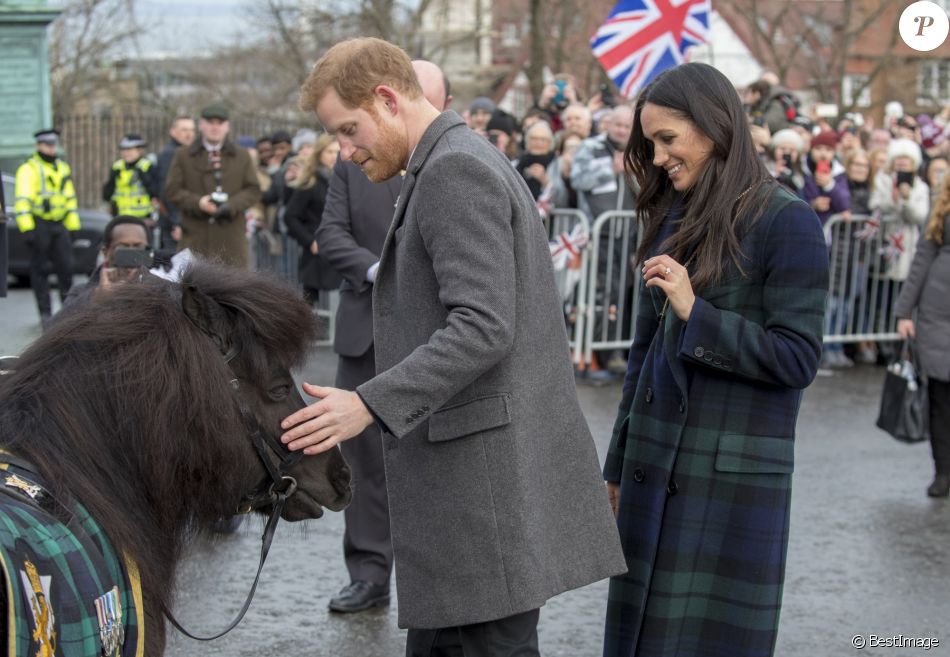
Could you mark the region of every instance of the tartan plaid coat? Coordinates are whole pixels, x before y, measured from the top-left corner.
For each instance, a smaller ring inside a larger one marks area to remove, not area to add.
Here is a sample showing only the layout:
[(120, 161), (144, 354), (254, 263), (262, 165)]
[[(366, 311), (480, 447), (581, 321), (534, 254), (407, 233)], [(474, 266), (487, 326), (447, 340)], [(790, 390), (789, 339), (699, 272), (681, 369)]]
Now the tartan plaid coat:
[(780, 187), (773, 195), (766, 211), (742, 241), (744, 275), (729, 264), (720, 284), (699, 292), (688, 322), (680, 321), (671, 310), (659, 321), (665, 295), (657, 288), (642, 287), (622, 399), (604, 469), (605, 480), (620, 484), (618, 523), (629, 572), (610, 581), (604, 655), (611, 657), (754, 657), (772, 656), (779, 618), (788, 533), (794, 432), (802, 391), (818, 371), (828, 279), (828, 254), (818, 217), (805, 203)]

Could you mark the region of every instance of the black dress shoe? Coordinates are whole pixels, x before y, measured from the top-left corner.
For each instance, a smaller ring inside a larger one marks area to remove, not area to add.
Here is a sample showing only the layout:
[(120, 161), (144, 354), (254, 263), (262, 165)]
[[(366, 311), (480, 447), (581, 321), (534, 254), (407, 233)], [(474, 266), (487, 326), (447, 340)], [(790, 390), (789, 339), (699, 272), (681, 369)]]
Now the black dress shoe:
[(927, 490), (927, 495), (930, 497), (946, 497), (950, 496), (950, 474), (942, 474), (938, 473), (933, 481)]
[(379, 606), (389, 605), (390, 594), (388, 585), (378, 584), (357, 580), (344, 587), (337, 596), (331, 599), (328, 606), (331, 611), (346, 613), (358, 612)]

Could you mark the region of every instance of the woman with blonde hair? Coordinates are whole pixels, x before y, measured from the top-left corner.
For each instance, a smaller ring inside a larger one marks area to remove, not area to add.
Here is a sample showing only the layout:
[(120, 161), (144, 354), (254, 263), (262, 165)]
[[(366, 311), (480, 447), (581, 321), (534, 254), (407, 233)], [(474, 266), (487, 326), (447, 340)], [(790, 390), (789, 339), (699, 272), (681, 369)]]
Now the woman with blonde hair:
[(319, 245), (315, 237), (315, 233), (321, 221), (332, 169), (339, 152), (339, 145), (332, 135), (324, 133), (319, 136), (309, 157), (302, 159), (296, 158), (300, 171), (296, 178), (287, 183), (293, 190), (287, 205), (284, 219), (290, 234), (300, 245), (301, 251), (298, 266), (298, 278), (303, 287), (306, 298), (313, 304), (318, 300), (320, 290), (330, 290), (338, 288), (342, 280), (339, 274), (319, 253)]
[(930, 497), (947, 497), (950, 493), (950, 176), (946, 176), (931, 213), (923, 238), (919, 243), (907, 278), (901, 290), (895, 310), (898, 321), (898, 332), (902, 338), (916, 340), (921, 370), (928, 380), (931, 445), (935, 468), (935, 478), (926, 491)]

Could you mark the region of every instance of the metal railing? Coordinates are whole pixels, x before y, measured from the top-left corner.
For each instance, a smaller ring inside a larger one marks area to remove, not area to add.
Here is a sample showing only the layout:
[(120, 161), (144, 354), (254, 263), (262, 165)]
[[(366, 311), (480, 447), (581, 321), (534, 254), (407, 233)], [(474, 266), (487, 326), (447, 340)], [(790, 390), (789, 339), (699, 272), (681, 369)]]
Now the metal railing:
[[(595, 351), (628, 349), (632, 343), (639, 290), (639, 279), (632, 261), (638, 246), (639, 232), (635, 212), (609, 211), (598, 216), (592, 225), (584, 213), (577, 210), (559, 209), (551, 212), (548, 221), (548, 237), (555, 242), (581, 225), (589, 238), (587, 245), (580, 248), (577, 261), (555, 271), (555, 280), (563, 306), (569, 341), (575, 363), (581, 369), (592, 360)], [(825, 319), (824, 343), (828, 344), (871, 341), (880, 342), (898, 340), (894, 307), (902, 284), (900, 268), (895, 265), (901, 256), (892, 235), (899, 223), (875, 216), (857, 215), (850, 217), (835, 215), (825, 223), (826, 240), (829, 246), (829, 293)], [(259, 270), (273, 271), (291, 282), (298, 283), (297, 268), (300, 246), (286, 234), (257, 231), (249, 239), (252, 266)], [(314, 310), (326, 323), (325, 337), (318, 344), (332, 346), (336, 308), (339, 302), (339, 292), (335, 290), (320, 296)]]

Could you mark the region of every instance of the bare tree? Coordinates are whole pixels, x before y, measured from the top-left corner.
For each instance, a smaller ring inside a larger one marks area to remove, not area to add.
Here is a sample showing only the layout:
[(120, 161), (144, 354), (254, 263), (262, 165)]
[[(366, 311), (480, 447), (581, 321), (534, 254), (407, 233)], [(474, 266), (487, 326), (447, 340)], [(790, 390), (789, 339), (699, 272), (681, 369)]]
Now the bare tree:
[[(893, 0), (844, 0), (832, 3), (813, 0), (718, 0), (716, 9), (743, 32), (752, 55), (763, 65), (773, 69), (784, 83), (794, 74), (804, 78), (805, 85), (821, 98), (836, 101), (845, 106), (844, 87), (848, 64), (857, 44), (872, 26), (894, 7)], [(892, 53), (898, 32), (893, 30), (888, 44), (876, 44), (873, 52), (867, 49), (861, 54), (867, 64), (867, 73), (862, 74), (862, 83), (851, 96), (855, 99), (863, 89), (868, 88), (892, 61)], [(843, 111), (853, 109), (848, 105)]]
[(86, 98), (97, 92), (107, 89), (113, 84), (101, 63), (133, 44), (136, 36), (141, 30), (135, 15), (135, 0), (71, 0), (66, 2), (59, 17), (52, 23), (49, 35), (49, 54), (52, 90), (52, 106), (54, 117), (61, 118), (70, 112), (77, 99)]

